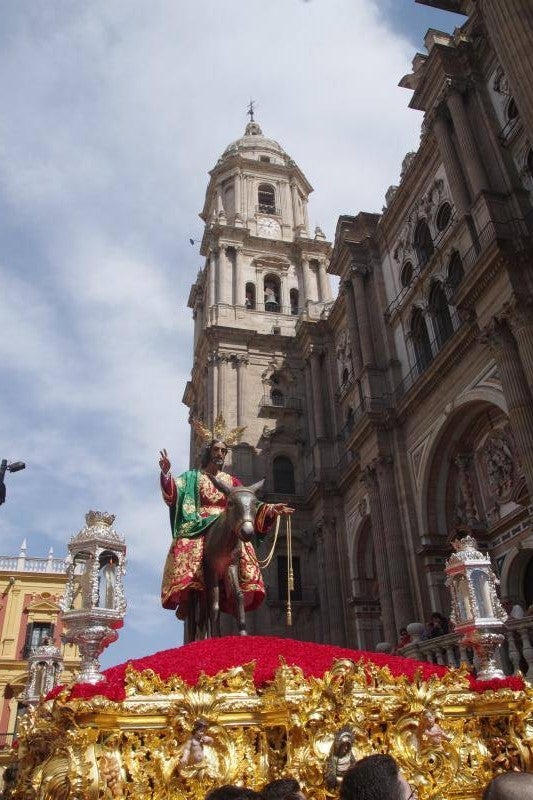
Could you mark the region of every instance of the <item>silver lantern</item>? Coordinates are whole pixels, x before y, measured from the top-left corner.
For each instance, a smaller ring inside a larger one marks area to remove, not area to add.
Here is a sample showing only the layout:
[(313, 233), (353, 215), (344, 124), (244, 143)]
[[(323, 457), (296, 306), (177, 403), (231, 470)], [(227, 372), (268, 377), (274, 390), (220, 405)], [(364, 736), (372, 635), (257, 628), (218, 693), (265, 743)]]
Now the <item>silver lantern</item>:
[(63, 659), (60, 651), (54, 643), (45, 640), (42, 644), (33, 648), (28, 658), (28, 680), (23, 697), (24, 702), (30, 705), (36, 704), (42, 696), (46, 695), (59, 683), (59, 679), (63, 669)]
[(498, 666), (495, 659), (496, 650), (505, 639), (501, 632), (507, 615), (501, 604), (496, 591), (497, 579), (488, 556), (479, 551), (477, 542), (469, 532), (465, 535), (458, 534), (452, 543), (455, 552), (450, 557), (446, 563), (447, 585), (451, 592), (452, 608), (450, 619), (457, 633), (463, 635), (462, 643), (476, 652), (479, 662), (478, 677), (481, 681), (505, 677), (503, 672)]
[(67, 582), (65, 592), (60, 604), (63, 612), (62, 617), (66, 632), (61, 635), (64, 642), (77, 645), (81, 656), (79, 682), (95, 684), (102, 680), (99, 658), (104, 649), (118, 638), (117, 630), (122, 627), (126, 608), (123, 586), (126, 548), (124, 537), (113, 528), (114, 515), (90, 510), (86, 515), (86, 526), (77, 534), (73, 536), (68, 546), (69, 554), (66, 560)]

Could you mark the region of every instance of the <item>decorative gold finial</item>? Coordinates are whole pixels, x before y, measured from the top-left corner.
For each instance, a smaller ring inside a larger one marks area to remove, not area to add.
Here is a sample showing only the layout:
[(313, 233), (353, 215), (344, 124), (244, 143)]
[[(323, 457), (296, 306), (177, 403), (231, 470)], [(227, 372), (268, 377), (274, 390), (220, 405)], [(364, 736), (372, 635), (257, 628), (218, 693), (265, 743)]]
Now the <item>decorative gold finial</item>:
[(212, 429), (208, 428), (200, 419), (192, 419), (191, 424), (202, 441), (208, 443), (214, 440), (224, 441), (227, 446), (232, 446), (241, 440), (246, 427), (238, 427), (227, 430), (225, 420), (223, 414), (219, 413), (214, 422)]

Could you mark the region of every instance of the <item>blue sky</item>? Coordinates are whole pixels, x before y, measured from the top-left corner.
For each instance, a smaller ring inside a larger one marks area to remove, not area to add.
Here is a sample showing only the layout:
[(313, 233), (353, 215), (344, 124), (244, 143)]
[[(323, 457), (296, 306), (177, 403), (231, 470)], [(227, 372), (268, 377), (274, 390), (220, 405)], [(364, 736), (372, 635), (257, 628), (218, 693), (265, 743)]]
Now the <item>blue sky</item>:
[(420, 114), (408, 110), (409, 92), (396, 88), (429, 26), (451, 30), (461, 18), (423, 8), (410, 0), (225, 0), (119, 0), (84, 3), (6, 0), (0, 32), (0, 87), (6, 112), (0, 122), (0, 366), (0, 458), (27, 461), (26, 471), (6, 476), (8, 499), (0, 511), (0, 553), (14, 555), (25, 537), (30, 555), (65, 554), (68, 539), (82, 527), (85, 513), (92, 508), (114, 512), (128, 543), (127, 619), (119, 640), (103, 657), (106, 665), (180, 643), (182, 630), (158, 602), (161, 567), (168, 544), (168, 517), (158, 492), (157, 458), (160, 447), (168, 447), (176, 472), (188, 467), (187, 409), (180, 403), (191, 364), (192, 319), (185, 302), (202, 262), (188, 238), (201, 236), (200, 212), (210, 169), (229, 142), (243, 134), (250, 95), (257, 101), (257, 118), (266, 134), (278, 140), (299, 164), (315, 188), (310, 205), (310, 220), (332, 237), (338, 214), (380, 209), (388, 186), (397, 181), (403, 156), (418, 145)]

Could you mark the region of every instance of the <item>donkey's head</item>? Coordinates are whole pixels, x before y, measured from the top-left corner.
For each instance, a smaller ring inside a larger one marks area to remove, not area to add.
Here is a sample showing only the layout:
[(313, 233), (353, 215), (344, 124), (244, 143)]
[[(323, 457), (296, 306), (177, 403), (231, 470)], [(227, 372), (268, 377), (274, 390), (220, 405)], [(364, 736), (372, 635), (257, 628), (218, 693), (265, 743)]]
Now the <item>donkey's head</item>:
[(208, 475), (215, 486), (227, 497), (226, 516), (228, 527), (243, 541), (250, 541), (255, 531), (255, 518), (259, 502), (255, 493), (264, 485), (264, 479), (250, 486), (230, 486), (215, 476)]

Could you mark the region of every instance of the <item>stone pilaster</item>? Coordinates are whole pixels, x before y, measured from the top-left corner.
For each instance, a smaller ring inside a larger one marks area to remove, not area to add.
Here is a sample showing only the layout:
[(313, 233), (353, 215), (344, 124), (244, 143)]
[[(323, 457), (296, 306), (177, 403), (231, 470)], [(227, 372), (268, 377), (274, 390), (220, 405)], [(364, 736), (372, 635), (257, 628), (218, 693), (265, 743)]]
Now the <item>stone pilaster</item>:
[(325, 592), (327, 599), (327, 623), (325, 627), (327, 641), (332, 644), (345, 645), (344, 616), (342, 601), (343, 597), (342, 588), (339, 584), (339, 556), (335, 522), (333, 518), (326, 518), (318, 525), (319, 535), (323, 540), (323, 564), (318, 566), (323, 569), (325, 580)]
[(237, 426), (242, 426), (244, 418), (244, 401), (246, 385), (246, 368), (249, 362), (248, 358), (243, 355), (236, 355), (234, 358), (236, 364), (237, 382)]
[(239, 171), (235, 176), (234, 186), (235, 208), (235, 222), (242, 222), (242, 176)]
[(404, 543), (400, 512), (396, 490), (393, 461), (391, 457), (383, 456), (376, 460), (376, 469), (383, 519), (384, 534), (390, 579), (390, 584), (396, 631), (397, 636), (400, 629), (415, 619), (407, 556)]
[(457, 87), (452, 85), (450, 89), (446, 100), (453, 122), (459, 146), (459, 151), (463, 157), (463, 165), (470, 182), (473, 196), (477, 196), (480, 192), (489, 188), (487, 176), (484, 168), (465, 108), (463, 96)]
[(504, 70), (519, 111), (529, 142), (533, 145), (533, 94), (531, 90), (531, 77), (533, 73), (533, 6), (530, 0), (478, 0), (477, 5), (483, 17), (488, 34), (499, 61)]
[(211, 250), (209, 258), (208, 290), (208, 308), (212, 307), (217, 301), (217, 257), (218, 251), (216, 248)]
[(299, 207), (298, 193), (298, 189), (296, 183), (292, 180), (290, 184), (293, 218), (293, 226), (295, 230), (301, 227), (302, 223)]
[(358, 324), (354, 296), (353, 284), (351, 280), (342, 282), (341, 289), (345, 297), (346, 307), (346, 313), (350, 338), (353, 367), (355, 376), (359, 377), (363, 366)]
[(231, 300), (228, 294), (232, 282), (229, 278), (228, 272), (229, 262), (225, 246), (221, 246), (219, 249), (218, 260), (217, 288), (219, 301), (217, 302), (227, 304), (231, 303)]
[(533, 400), (519, 354), (517, 343), (506, 321), (496, 319), (484, 330), (481, 336), (482, 342), (490, 347), (496, 362), (508, 408), (509, 417), (526, 480), (530, 498), (533, 498)]
[(395, 626), (389, 571), (388, 567), (384, 528), (376, 471), (374, 467), (366, 467), (362, 475), (362, 480), (368, 491), (373, 543), (381, 611), (384, 639), (393, 646), (397, 640), (398, 633)]
[(437, 113), (433, 122), (433, 130), (438, 144), (439, 150), (448, 179), (453, 200), (458, 213), (461, 217), (465, 215), (469, 212), (470, 202), (462, 168), (449, 130), (447, 121), (441, 113)]
[(226, 397), (228, 376), (227, 378), (228, 356), (225, 354), (218, 354), (217, 358), (218, 364), (218, 406), (217, 413), (222, 413), (225, 418), (227, 415), (227, 408)]
[(243, 307), (245, 304), (245, 287), (243, 273), (243, 247), (235, 247), (235, 265), (234, 288), (234, 297), (233, 301), (234, 305)]
[(318, 580), (318, 587), (320, 606), (320, 613), (322, 637), (322, 641), (326, 641), (329, 628), (329, 617), (328, 608), (329, 604), (328, 591), (325, 566), (326, 555), (325, 550), (326, 545), (325, 540), (325, 529), (320, 525), (315, 528), (315, 538), (317, 554)]
[(365, 278), (370, 269), (364, 264), (353, 264), (351, 270), (353, 289), (357, 319), (359, 323), (359, 330), (363, 367), (372, 366), (375, 361), (374, 347), (369, 314), (365, 294)]
[(306, 358), (304, 372), (305, 387), (306, 391), (306, 396), (310, 402), (308, 404), (306, 417), (309, 428), (309, 439), (312, 445), (316, 439), (316, 434), (312, 410), (313, 394), (313, 388), (311, 370), (310, 360)]
[(315, 429), (317, 439), (324, 438), (325, 434), (324, 417), (324, 409), (322, 388), (323, 384), (321, 373), (321, 363), (320, 365), (322, 350), (313, 345), (310, 349), (309, 355), (311, 370), (312, 386), (313, 406)]
[(215, 353), (208, 353), (207, 366), (207, 415), (208, 425), (212, 426), (217, 414), (218, 398), (218, 366)]

